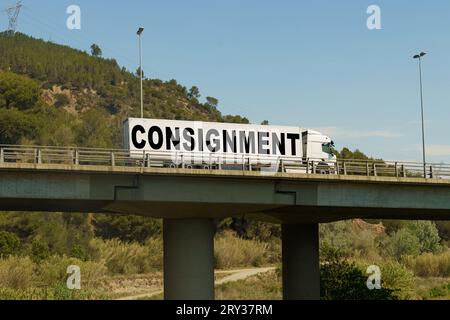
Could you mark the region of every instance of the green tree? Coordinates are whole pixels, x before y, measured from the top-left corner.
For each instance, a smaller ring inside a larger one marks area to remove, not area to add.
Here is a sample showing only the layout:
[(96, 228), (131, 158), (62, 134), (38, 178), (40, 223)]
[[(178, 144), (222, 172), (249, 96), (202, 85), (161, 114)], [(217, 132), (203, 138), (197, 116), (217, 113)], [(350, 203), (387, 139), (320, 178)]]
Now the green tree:
[(81, 117), (82, 123), (78, 130), (77, 139), (78, 145), (86, 147), (105, 148), (112, 147), (112, 136), (113, 136), (111, 124), (108, 118), (108, 114), (103, 110), (97, 108), (93, 108), (83, 113)]
[(96, 43), (92, 44), (90, 48), (91, 50), (91, 55), (95, 57), (101, 57), (102, 55), (102, 51), (100, 47), (96, 44), (94, 44)]
[(263, 120), (261, 124), (262, 125), (269, 125), (269, 121), (267, 120)]
[(104, 239), (112, 239), (116, 238), (126, 242), (137, 241), (144, 244), (146, 240), (153, 237), (158, 236), (162, 233), (162, 224), (160, 220), (147, 217), (130, 215), (117, 215), (99, 214), (95, 216), (94, 226), (95, 224), (95, 235)]
[[(141, 76), (141, 69), (139, 66), (136, 71), (136, 75), (139, 79)], [(142, 79), (146, 78), (145, 77), (145, 73), (143, 69), (142, 71)]]
[(36, 82), (28, 78), (29, 77), (20, 76), (10, 72), (0, 72), (0, 107), (15, 108), (22, 110), (28, 109), (35, 106), (39, 99), (40, 95), (40, 87)]
[(249, 120), (246, 118), (239, 115), (226, 115), (222, 117), (222, 121), (226, 123), (236, 123), (249, 124)]
[(386, 248), (387, 252), (392, 256), (398, 260), (403, 256), (410, 255), (416, 256), (420, 254), (420, 248), (421, 246), (419, 240), (416, 235), (415, 235), (407, 228), (402, 228), (395, 232), (390, 238)]
[(0, 109), (0, 144), (19, 144), (24, 139), (32, 140), (36, 138), (39, 134), (40, 130), (39, 123), (37, 119), (16, 109)]
[(217, 108), (219, 103), (218, 99), (217, 99), (213, 97), (208, 97), (210, 96), (206, 97), (206, 99), (207, 103), (206, 101), (207, 106), (208, 106), (212, 108)]
[(349, 149), (345, 147), (341, 151), (338, 155), (339, 158), (344, 159), (352, 159), (365, 160), (369, 160), (370, 158), (362, 152), (361, 151), (357, 149), (353, 152)]
[(420, 253), (424, 253), (428, 252), (433, 253), (437, 253), (441, 249), (440, 245), (440, 241), (439, 232), (437, 228), (435, 223), (431, 221), (415, 221), (406, 226), (411, 233), (416, 236), (420, 244)]
[(194, 86), (192, 86), (188, 93), (188, 97), (191, 99), (195, 98), (196, 99), (200, 98), (200, 92), (198, 87)]

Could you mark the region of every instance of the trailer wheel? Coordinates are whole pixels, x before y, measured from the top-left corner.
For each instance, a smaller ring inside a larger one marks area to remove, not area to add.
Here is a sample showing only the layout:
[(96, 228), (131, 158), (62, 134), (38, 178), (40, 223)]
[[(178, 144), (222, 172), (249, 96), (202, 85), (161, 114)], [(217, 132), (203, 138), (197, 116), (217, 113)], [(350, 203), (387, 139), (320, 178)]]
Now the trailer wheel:
[(210, 166), (208, 165), (203, 165), (203, 169), (206, 170), (210, 170)]
[(174, 163), (170, 163), (168, 167), (171, 168), (176, 168), (179, 166)]
[(184, 166), (186, 167), (184, 168), (188, 169), (192, 169), (194, 167), (192, 165), (188, 164)]

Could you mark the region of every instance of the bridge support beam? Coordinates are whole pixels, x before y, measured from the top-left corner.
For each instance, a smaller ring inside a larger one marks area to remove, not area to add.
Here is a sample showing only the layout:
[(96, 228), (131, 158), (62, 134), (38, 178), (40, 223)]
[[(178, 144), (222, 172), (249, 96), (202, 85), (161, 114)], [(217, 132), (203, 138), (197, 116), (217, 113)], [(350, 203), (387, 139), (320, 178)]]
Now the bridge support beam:
[(318, 300), (320, 296), (319, 251), (318, 224), (284, 224), (282, 227), (282, 264), (283, 299), (288, 300)]
[(164, 259), (164, 297), (168, 300), (210, 300), (214, 299), (214, 225), (212, 220), (206, 219), (165, 219), (163, 223)]

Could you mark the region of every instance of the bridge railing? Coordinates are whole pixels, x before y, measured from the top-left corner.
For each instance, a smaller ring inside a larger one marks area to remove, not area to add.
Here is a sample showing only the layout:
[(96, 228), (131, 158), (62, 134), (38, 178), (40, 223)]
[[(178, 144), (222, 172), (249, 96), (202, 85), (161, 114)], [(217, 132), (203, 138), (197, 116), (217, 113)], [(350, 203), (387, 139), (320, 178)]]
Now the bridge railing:
[(443, 179), (450, 179), (450, 164), (436, 163), (429, 163), (425, 164), (414, 162), (376, 160), (342, 159), (335, 161), (320, 159), (301, 159), (293, 157), (285, 157), (258, 155), (240, 155), (199, 152), (146, 152), (115, 149), (82, 148), (72, 147), (33, 146), (6, 145), (0, 145), (0, 163), (18, 163), (41, 164), (98, 166), (156, 167), (210, 169), (229, 169), (249, 171), (260, 171), (269, 174), (275, 172), (308, 173), (315, 173), (341, 175), (379, 176), (400, 177), (419, 177)]

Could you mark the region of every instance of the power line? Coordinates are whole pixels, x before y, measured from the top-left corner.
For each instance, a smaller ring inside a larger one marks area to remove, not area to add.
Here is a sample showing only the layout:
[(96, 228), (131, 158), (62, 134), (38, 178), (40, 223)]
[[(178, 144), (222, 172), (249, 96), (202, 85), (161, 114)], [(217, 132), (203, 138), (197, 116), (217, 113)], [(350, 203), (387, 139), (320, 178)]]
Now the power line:
[(9, 7), (4, 10), (8, 16), (9, 22), (7, 33), (10, 35), (14, 35), (16, 31), (18, 22), (18, 17), (21, 9), (23, 5), (22, 5), (21, 1), (19, 1), (13, 6)]

